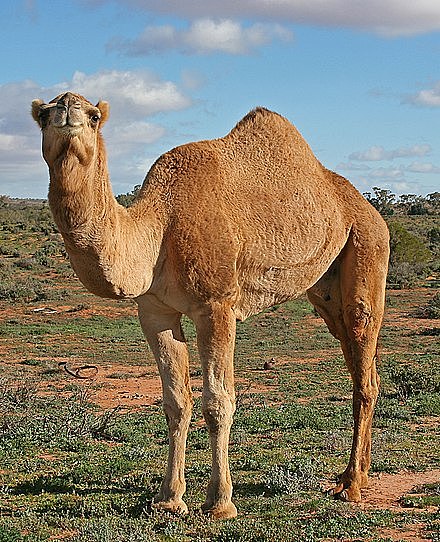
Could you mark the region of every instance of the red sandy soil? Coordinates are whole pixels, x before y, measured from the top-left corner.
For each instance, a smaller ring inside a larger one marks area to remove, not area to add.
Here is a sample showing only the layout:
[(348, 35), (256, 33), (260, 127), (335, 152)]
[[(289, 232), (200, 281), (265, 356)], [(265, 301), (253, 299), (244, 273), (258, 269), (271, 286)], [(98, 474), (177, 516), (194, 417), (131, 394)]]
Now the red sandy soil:
[[(440, 469), (422, 472), (411, 472), (403, 471), (396, 474), (382, 474), (374, 476), (370, 476), (370, 481), (368, 489), (362, 490), (363, 501), (358, 506), (363, 509), (384, 509), (396, 512), (405, 510), (400, 501), (401, 497), (413, 492), (418, 487), (422, 485), (440, 482)], [(390, 529), (383, 530), (380, 534), (384, 537), (388, 537), (394, 540), (399, 540), (415, 542), (426, 542), (427, 538), (423, 538), (422, 532), (425, 526), (421, 521), (409, 526), (406, 526), (404, 530)], [(419, 508), (418, 512), (426, 511), (426, 509)]]

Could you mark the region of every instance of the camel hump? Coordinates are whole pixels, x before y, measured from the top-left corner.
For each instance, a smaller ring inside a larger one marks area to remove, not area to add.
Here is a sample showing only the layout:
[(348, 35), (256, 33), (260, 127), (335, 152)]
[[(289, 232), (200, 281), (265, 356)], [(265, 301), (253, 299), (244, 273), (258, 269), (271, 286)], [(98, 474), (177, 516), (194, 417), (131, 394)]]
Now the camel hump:
[(237, 124), (238, 127), (240, 124), (249, 122), (254, 120), (259, 117), (276, 116), (280, 118), (285, 119), (281, 115), (267, 108), (261, 106), (257, 106), (246, 114)]
[(258, 106), (247, 113), (236, 125), (231, 131), (231, 135), (238, 131), (245, 130), (248, 128), (254, 128), (259, 125), (270, 125), (275, 122), (290, 125), (288, 126), (293, 126), (286, 118), (279, 114), (262, 106)]

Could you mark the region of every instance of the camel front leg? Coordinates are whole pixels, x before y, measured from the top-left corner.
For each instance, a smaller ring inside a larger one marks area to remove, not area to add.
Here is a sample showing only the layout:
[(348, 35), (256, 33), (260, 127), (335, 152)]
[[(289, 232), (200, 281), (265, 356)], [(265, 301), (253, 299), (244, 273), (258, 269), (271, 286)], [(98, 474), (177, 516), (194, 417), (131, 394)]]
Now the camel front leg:
[(154, 507), (177, 513), (185, 514), (189, 511), (182, 497), (186, 489), (184, 474), (186, 443), (192, 408), (192, 397), (189, 374), (189, 355), (180, 322), (181, 314), (173, 311), (163, 309), (159, 310), (157, 306), (152, 306), (145, 300), (139, 303), (139, 315), (142, 328), (156, 359), (162, 383), (163, 395), (163, 406), (168, 426), (169, 442), (169, 449), (166, 473), (161, 485), (159, 492), (154, 499)]
[(228, 459), (229, 438), (235, 407), (234, 375), (233, 362), (236, 320), (231, 308), (219, 304), (212, 307), (208, 314), (203, 315), (195, 319), (198, 339), (198, 345), (203, 371), (203, 383), (202, 406), (204, 416), (209, 430), (212, 455), (212, 469), (211, 476), (208, 486), (206, 500), (201, 509), (215, 519), (223, 519), (232, 518), (237, 515), (237, 510), (232, 501), (232, 484)]

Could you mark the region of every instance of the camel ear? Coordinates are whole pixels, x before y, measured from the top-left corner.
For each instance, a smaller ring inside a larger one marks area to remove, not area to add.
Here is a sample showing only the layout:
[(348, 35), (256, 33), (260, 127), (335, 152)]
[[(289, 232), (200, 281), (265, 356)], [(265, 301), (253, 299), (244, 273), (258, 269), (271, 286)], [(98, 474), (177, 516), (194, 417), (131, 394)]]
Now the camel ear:
[(101, 114), (100, 124), (101, 128), (103, 125), (107, 120), (109, 116), (109, 103), (105, 101), (99, 101), (96, 105), (96, 107), (100, 110)]
[(44, 104), (44, 101), (40, 99), (36, 99), (32, 101), (32, 108), (31, 110), (33, 119), (35, 120), (40, 127), (42, 127), (41, 118), (40, 116), (41, 108)]

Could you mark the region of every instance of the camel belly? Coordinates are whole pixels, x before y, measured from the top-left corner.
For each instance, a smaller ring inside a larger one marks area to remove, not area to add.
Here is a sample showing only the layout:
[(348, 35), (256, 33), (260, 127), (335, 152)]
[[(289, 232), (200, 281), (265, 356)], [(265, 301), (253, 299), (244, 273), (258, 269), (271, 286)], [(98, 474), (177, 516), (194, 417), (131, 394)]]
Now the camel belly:
[[(340, 232), (326, 237), (322, 243), (318, 245), (309, 242), (308, 250), (305, 243), (300, 257), (295, 249), (287, 243), (282, 258), (276, 257), (269, 257), (265, 252), (260, 252), (259, 256), (251, 259), (245, 258), (238, 262), (237, 270), (239, 278), (239, 290), (234, 309), (237, 319), (242, 320), (269, 307), (297, 297), (313, 286), (328, 269), (343, 248), (348, 237), (349, 229), (344, 232)], [(289, 257), (290, 249), (292, 252)]]

